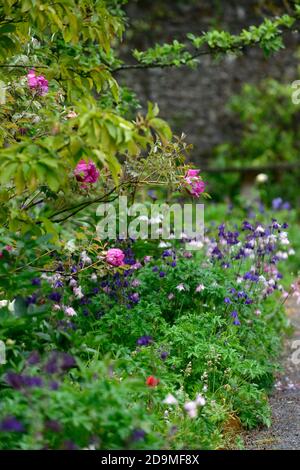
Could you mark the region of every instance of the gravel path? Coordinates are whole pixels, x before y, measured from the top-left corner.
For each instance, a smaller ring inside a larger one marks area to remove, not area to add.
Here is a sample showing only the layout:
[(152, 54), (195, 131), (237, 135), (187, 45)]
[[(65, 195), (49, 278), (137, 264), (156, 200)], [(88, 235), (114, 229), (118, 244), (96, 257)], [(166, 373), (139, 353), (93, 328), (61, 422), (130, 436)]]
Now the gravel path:
[[(244, 436), (245, 442), (245, 448), (249, 450), (299, 450), (300, 448), (300, 307), (292, 299), (287, 306), (287, 311), (291, 322), (295, 329), (292, 336), (287, 338), (282, 359), (282, 364), (284, 371), (278, 378), (276, 383), (275, 390), (270, 399), (272, 411), (272, 426), (268, 429), (264, 429), (248, 433)], [(298, 358), (297, 365), (293, 360), (293, 354), (296, 361)], [(298, 340), (298, 344), (294, 343)]]

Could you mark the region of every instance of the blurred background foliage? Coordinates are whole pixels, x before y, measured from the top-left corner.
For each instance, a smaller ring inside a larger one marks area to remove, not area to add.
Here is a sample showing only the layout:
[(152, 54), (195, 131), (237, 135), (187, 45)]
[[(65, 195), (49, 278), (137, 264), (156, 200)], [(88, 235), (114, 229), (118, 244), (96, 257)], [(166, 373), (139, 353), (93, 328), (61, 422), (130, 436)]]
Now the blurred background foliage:
[[(271, 206), (273, 199), (282, 196), (296, 208), (299, 204), (297, 185), (300, 179), (299, 138), (299, 106), (292, 102), (292, 82), (300, 78), (299, 61), (299, 50), (296, 35), (289, 32), (284, 35), (286, 49), (278, 52), (267, 61), (260, 50), (244, 51), (245, 57), (234, 57), (229, 54), (221, 61), (201, 56), (198, 70), (144, 70), (120, 75), (120, 81), (125, 80), (140, 98), (140, 106), (144, 107), (145, 98), (158, 100), (162, 114), (176, 131), (184, 131), (188, 141), (195, 145), (189, 157), (203, 169), (205, 177), (209, 182), (209, 190), (215, 201), (229, 200), (235, 203), (250, 195), (254, 198), (260, 197), (263, 202)], [(250, 24), (260, 24), (263, 18), (271, 18), (275, 15), (290, 14), (296, 2), (292, 1), (217, 1), (159, 1), (137, 0), (127, 4), (127, 12), (130, 19), (129, 28), (126, 33), (127, 43), (120, 48), (121, 56), (128, 57), (130, 49), (143, 49), (168, 40), (186, 41), (187, 33), (198, 34), (202, 30), (209, 31), (213, 28), (220, 28), (238, 34)], [(256, 177), (262, 173), (266, 175), (264, 183), (257, 181)]]

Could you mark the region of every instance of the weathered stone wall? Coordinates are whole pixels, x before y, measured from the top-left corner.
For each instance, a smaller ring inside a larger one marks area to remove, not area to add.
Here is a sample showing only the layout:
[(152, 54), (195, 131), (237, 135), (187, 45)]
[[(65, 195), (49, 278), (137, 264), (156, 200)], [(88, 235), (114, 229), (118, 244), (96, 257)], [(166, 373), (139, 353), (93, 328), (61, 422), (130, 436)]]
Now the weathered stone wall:
[[(208, 56), (203, 56), (197, 71), (186, 68), (172, 69), (133, 70), (120, 73), (119, 78), (135, 90), (144, 107), (149, 99), (158, 103), (163, 117), (169, 121), (177, 133), (185, 132), (188, 141), (194, 144), (192, 159), (198, 162), (209, 159), (212, 149), (218, 144), (238, 137), (239, 123), (231, 116), (226, 107), (229, 98), (240, 90), (243, 82), (258, 83), (264, 78), (271, 77), (290, 83), (297, 77), (297, 61), (294, 56), (297, 44), (297, 35), (289, 33), (286, 36), (287, 48), (267, 60), (260, 49), (249, 49), (244, 56), (236, 58), (229, 56), (217, 63)], [(227, 1), (189, 0), (186, 3), (166, 0), (161, 2), (139, 0), (135, 2), (129, 0), (128, 16), (136, 22), (132, 26), (132, 36), (127, 38), (127, 46), (142, 50), (157, 43), (167, 42), (176, 39), (183, 40), (188, 32), (198, 34), (212, 27), (220, 27), (232, 32), (237, 32), (251, 24), (259, 24), (263, 14), (281, 13), (281, 9), (269, 11), (266, 7), (269, 1), (231, 0)], [(122, 49), (122, 54), (127, 57), (129, 49)], [(274, 3), (281, 7), (284, 2), (279, 1)]]

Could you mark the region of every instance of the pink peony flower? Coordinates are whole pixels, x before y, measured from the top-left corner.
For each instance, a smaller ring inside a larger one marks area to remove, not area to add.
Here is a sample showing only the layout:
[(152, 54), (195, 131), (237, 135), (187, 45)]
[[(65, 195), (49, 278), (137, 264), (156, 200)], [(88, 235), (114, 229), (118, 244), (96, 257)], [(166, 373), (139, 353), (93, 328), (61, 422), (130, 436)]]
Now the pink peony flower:
[(116, 267), (120, 266), (124, 264), (124, 261), (125, 255), (122, 250), (115, 248), (111, 248), (113, 249), (109, 249), (106, 255), (106, 259), (107, 263), (111, 264), (112, 266), (116, 266)]
[(98, 172), (96, 165), (92, 162), (94, 161), (90, 160), (87, 162), (84, 160), (80, 160), (76, 167), (74, 171), (74, 174), (77, 180), (77, 181), (81, 182), (85, 184), (91, 184), (96, 183), (99, 177), (99, 170)]
[(193, 196), (199, 198), (202, 193), (204, 192), (205, 188), (205, 184), (201, 179), (199, 175), (200, 171), (199, 169), (189, 169), (187, 173), (184, 178), (186, 188), (189, 193)]
[(28, 74), (27, 73), (27, 77), (29, 88), (36, 90), (40, 95), (45, 95), (48, 91), (48, 80), (43, 76), (36, 76), (34, 70), (30, 70)]

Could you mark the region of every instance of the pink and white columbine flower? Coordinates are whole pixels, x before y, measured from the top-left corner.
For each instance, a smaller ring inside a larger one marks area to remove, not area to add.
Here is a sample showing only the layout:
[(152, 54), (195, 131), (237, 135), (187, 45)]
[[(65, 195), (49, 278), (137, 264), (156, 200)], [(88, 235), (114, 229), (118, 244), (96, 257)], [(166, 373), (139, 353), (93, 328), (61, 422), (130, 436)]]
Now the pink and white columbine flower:
[(204, 406), (206, 404), (206, 400), (205, 399), (202, 395), (198, 394), (195, 401), (198, 407), (199, 406)]
[(185, 403), (184, 408), (186, 412), (187, 412), (191, 419), (192, 418), (196, 418), (198, 414), (197, 406), (196, 402), (192, 401)]
[(205, 183), (204, 183), (199, 175), (200, 171), (199, 169), (189, 169), (186, 174), (184, 178), (184, 183), (187, 190), (193, 197), (199, 198), (202, 193), (204, 192), (205, 188)]
[(74, 171), (74, 174), (77, 180), (85, 185), (89, 184), (93, 184), (97, 182), (99, 178), (100, 174), (96, 166), (92, 160), (89, 160), (88, 162), (84, 160), (80, 160), (76, 167)]
[(28, 85), (30, 89), (37, 91), (37, 93), (41, 95), (45, 95), (48, 91), (48, 81), (44, 76), (40, 75), (41, 76), (36, 76), (34, 70), (30, 70), (27, 75)]
[(203, 291), (205, 288), (206, 287), (202, 284), (200, 284), (196, 287), (195, 292), (197, 293)]
[(111, 265), (116, 267), (120, 266), (124, 264), (124, 261), (125, 255), (121, 249), (115, 248), (111, 248), (113, 249), (109, 249), (106, 255), (106, 262)]
[(77, 316), (77, 314), (75, 310), (71, 307), (66, 307), (65, 310), (66, 315), (71, 317), (73, 316)]
[(171, 405), (177, 405), (178, 403), (177, 399), (171, 394), (168, 394), (164, 400), (163, 401), (164, 404)]
[(178, 285), (177, 284), (176, 289), (179, 291), (184, 291), (185, 289), (185, 287), (183, 283), (182, 283)]

